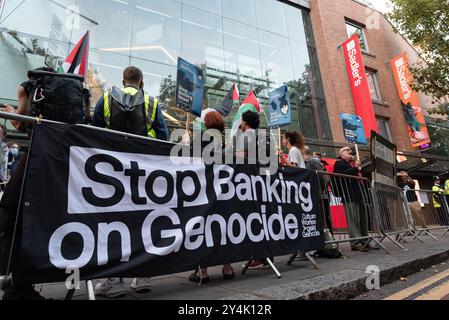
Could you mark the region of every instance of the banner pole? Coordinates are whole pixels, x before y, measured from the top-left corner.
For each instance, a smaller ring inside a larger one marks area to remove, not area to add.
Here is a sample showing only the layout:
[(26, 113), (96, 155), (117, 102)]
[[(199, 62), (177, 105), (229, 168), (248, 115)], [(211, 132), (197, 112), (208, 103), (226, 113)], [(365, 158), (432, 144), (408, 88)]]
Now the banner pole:
[[(278, 141), (275, 136), (271, 128), (269, 128), (270, 134), (273, 139), (276, 142), (274, 143), (278, 143)], [(268, 118), (265, 112), (266, 111), (261, 112), (263, 113), (267, 122), (268, 123), (269, 123)], [(280, 143), (276, 146), (280, 148), (281, 147)]]
[(20, 214), (23, 209), (24, 205), (22, 203), (24, 195), (26, 180), (29, 166), (30, 162), (31, 154), (33, 148), (34, 128), (31, 133), (30, 142), (30, 148), (28, 152), (25, 156), (26, 156), (25, 163), (25, 167), (23, 173), (22, 181), (20, 181), (21, 184), (19, 198), (19, 204), (17, 208), (12, 237), (10, 250), (6, 268), (6, 276), (10, 275), (14, 250), (15, 243), (19, 225), (19, 220)]
[(281, 129), (279, 126), (278, 131), (278, 136), (279, 134), (278, 140), (279, 138), (278, 142), (279, 144), (278, 145), (280, 149), (281, 145)]
[[(19, 122), (37, 124), (38, 122), (41, 123), (68, 125), (68, 124), (61, 122), (44, 119), (39, 119), (39, 120), (35, 117), (26, 116), (20, 115), (13, 113), (4, 112), (0, 111), (0, 119), (14, 120)], [(110, 133), (121, 136), (131, 138), (135, 138), (140, 140), (155, 141), (175, 146), (177, 144), (170, 142), (142, 136), (127, 133), (94, 126), (82, 124), (76, 124), (75, 126), (88, 128), (93, 130)]]
[(360, 157), (360, 154), (357, 142), (355, 145), (356, 154), (356, 158), (359, 163), (361, 159)]
[[(358, 145), (357, 143), (355, 144), (356, 156), (357, 162), (359, 162), (361, 164), (360, 152), (359, 151)], [(360, 167), (359, 170), (360, 173), (362, 171), (362, 167)]]
[(191, 136), (190, 133), (190, 126), (191, 116), (190, 111), (188, 114), (187, 112), (186, 127), (186, 133), (190, 139)]

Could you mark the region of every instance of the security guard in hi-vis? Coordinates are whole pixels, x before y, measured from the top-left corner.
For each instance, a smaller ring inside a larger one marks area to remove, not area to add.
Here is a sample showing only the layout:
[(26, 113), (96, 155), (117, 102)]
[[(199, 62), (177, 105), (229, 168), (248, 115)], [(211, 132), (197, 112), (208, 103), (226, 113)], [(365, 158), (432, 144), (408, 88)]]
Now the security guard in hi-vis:
[(102, 98), (97, 103), (92, 121), (93, 125), (98, 127), (107, 128), (112, 130), (168, 141), (168, 128), (161, 110), (158, 104), (158, 99), (151, 97), (144, 93), (143, 89), (144, 85), (142, 71), (135, 67), (129, 67), (124, 70), (123, 77), (123, 82), (124, 88), (120, 89), (114, 86), (110, 92), (106, 92)]

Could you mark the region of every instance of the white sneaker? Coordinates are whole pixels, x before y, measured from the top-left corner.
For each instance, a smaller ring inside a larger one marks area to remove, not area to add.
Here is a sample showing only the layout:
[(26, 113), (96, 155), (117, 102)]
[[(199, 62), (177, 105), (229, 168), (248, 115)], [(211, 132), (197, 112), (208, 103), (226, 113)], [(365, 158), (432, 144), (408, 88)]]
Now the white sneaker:
[(97, 284), (95, 288), (95, 293), (97, 296), (111, 298), (118, 298), (124, 296), (126, 293), (125, 287), (123, 281), (119, 278), (110, 278), (106, 280)]
[(138, 293), (142, 293), (142, 294), (150, 292), (151, 290), (150, 281), (152, 280), (149, 278), (135, 278), (132, 283), (131, 286), (131, 288), (135, 290)]

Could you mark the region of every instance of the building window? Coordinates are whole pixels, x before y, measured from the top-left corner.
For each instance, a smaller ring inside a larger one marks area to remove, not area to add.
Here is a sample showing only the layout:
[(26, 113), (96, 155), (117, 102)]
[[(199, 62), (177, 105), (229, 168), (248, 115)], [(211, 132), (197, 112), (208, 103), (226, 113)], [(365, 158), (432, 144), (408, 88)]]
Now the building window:
[(364, 33), (364, 28), (353, 23), (347, 22), (346, 23), (346, 27), (348, 35), (348, 37), (352, 37), (355, 34), (357, 34), (359, 39), (362, 51), (368, 52), (369, 51), (365, 31)]
[(378, 127), (380, 135), (390, 141), (393, 142), (389, 124), (389, 120), (385, 118), (381, 117), (376, 117)]
[(367, 73), (367, 77), (370, 93), (373, 101), (378, 102), (382, 102), (382, 98), (379, 87), (377, 77), (377, 72), (373, 71), (367, 70), (366, 75)]

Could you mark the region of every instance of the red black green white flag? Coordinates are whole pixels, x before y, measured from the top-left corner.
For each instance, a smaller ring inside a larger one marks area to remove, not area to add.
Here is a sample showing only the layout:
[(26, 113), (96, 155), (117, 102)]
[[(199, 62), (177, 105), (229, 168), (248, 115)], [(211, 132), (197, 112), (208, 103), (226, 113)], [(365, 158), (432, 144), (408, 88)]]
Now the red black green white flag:
[(234, 137), (237, 133), (239, 129), (241, 124), (242, 116), (244, 113), (249, 111), (259, 113), (261, 112), (261, 107), (257, 97), (256, 96), (253, 90), (252, 89), (246, 98), (242, 103), (233, 119), (231, 127), (231, 137)]
[(238, 89), (236, 84), (234, 83), (228, 94), (222, 102), (215, 107), (215, 110), (222, 114), (224, 117), (228, 116), (231, 112), (234, 106), (234, 105), (238, 105), (239, 100), (240, 102), (240, 97)]
[(66, 73), (78, 74), (84, 76), (86, 76), (88, 69), (89, 44), (89, 30), (86, 33), (77, 44), (67, 58), (63, 65), (63, 71)]
[(242, 103), (242, 106), (247, 104), (251, 104), (252, 105), (256, 108), (259, 113), (261, 112), (261, 107), (257, 98), (253, 90), (252, 89), (246, 98)]

